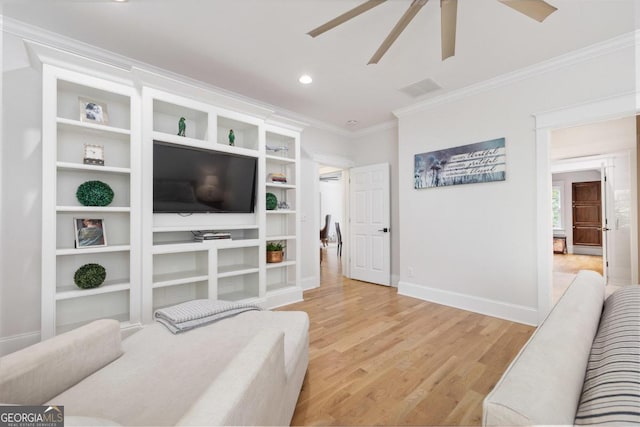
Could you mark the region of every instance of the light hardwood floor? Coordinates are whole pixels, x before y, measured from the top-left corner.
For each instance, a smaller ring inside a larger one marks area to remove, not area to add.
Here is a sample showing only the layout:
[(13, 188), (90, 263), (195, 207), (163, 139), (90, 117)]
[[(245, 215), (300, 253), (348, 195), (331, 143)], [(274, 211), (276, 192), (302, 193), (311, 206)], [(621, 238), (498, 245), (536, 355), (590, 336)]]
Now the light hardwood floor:
[(581, 269), (597, 271), (599, 274), (603, 274), (603, 257), (601, 256), (566, 254), (554, 254), (554, 265), (553, 270), (557, 272), (577, 274)]
[(600, 256), (565, 254), (554, 254), (553, 269), (553, 303), (555, 304), (564, 293), (575, 278), (577, 274), (580, 270), (592, 270), (597, 272), (602, 275), (603, 273), (603, 258)]
[(305, 292), (303, 302), (287, 306), (281, 310), (304, 310), (310, 315), (310, 363), (292, 422), (294, 425), (481, 425), (482, 400), (492, 388), (533, 331), (531, 327), (398, 295), (395, 289), (342, 278), (334, 248), (329, 247), (324, 254), (320, 288)]

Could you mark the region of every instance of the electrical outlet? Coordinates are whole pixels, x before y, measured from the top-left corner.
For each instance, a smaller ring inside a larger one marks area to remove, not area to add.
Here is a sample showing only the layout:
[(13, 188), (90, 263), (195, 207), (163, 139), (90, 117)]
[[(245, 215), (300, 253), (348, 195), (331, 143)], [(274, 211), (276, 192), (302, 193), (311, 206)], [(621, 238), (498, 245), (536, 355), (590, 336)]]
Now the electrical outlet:
[(408, 277), (411, 278), (414, 276), (414, 269), (411, 267), (409, 267), (408, 270)]

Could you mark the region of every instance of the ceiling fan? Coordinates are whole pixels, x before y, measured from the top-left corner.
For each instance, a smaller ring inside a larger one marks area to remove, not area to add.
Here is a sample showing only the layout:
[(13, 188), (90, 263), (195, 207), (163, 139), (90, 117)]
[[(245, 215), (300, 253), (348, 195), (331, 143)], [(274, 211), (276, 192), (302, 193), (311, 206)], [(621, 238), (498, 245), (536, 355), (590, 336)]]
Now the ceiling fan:
[[(455, 43), (458, 0), (440, 0), (441, 12), (441, 28), (442, 60), (455, 55)], [(377, 64), (390, 47), (428, 0), (413, 0), (409, 7), (368, 62), (368, 64)], [(557, 9), (543, 0), (498, 0), (498, 1), (531, 18), (541, 22)], [(387, 0), (369, 0), (331, 20), (307, 33), (314, 38), (339, 25), (385, 2)]]

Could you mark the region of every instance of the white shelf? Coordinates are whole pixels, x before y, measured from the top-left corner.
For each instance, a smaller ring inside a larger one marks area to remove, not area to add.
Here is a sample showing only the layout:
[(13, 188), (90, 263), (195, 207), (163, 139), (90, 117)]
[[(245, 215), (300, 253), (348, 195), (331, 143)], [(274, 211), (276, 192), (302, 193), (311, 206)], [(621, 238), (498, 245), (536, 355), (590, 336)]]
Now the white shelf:
[(277, 235), (275, 236), (267, 236), (266, 239), (267, 242), (272, 241), (294, 240), (296, 240), (296, 236), (294, 235)]
[(62, 128), (68, 127), (69, 128), (84, 129), (102, 132), (103, 133), (112, 133), (124, 135), (130, 135), (131, 131), (128, 129), (120, 128), (106, 125), (90, 123), (86, 122), (82, 122), (78, 120), (74, 120), (58, 117), (57, 120), (58, 125)]
[(153, 288), (158, 288), (174, 286), (199, 282), (208, 281), (209, 275), (199, 271), (191, 271), (187, 272), (171, 273), (168, 274), (154, 275), (153, 280)]
[(243, 248), (244, 247), (256, 247), (260, 245), (260, 239), (243, 239), (239, 240), (225, 239), (221, 239), (216, 242), (218, 242), (217, 247), (220, 249)]
[(56, 212), (76, 212), (81, 213), (85, 212), (108, 213), (127, 213), (131, 211), (131, 207), (111, 207), (89, 206), (56, 206)]
[(265, 159), (272, 162), (276, 163), (285, 164), (295, 164), (296, 160), (295, 159), (278, 156), (270, 155), (265, 155)]
[(268, 210), (265, 212), (269, 215), (280, 214), (280, 215), (287, 214), (294, 214), (297, 212), (294, 210), (277, 209), (275, 210)]
[(288, 261), (284, 261), (277, 263), (267, 263), (266, 266), (267, 269), (283, 268), (285, 267), (292, 266), (296, 265), (296, 261), (290, 260)]
[(131, 286), (129, 282), (115, 282), (117, 283), (107, 281), (97, 288), (87, 289), (82, 289), (74, 285), (57, 288), (55, 299), (60, 300), (70, 299), (89, 296), (130, 290)]
[(191, 146), (194, 147), (207, 149), (211, 149), (212, 143), (204, 140), (193, 138), (188, 137), (184, 137), (173, 134), (169, 134), (164, 132), (154, 131), (153, 134), (153, 139), (159, 141)]
[(153, 135), (153, 139), (158, 141), (171, 143), (188, 146), (201, 149), (218, 151), (227, 153), (236, 154), (252, 157), (259, 157), (259, 151), (235, 146), (231, 146), (215, 142), (207, 141), (160, 132), (154, 130)]
[(117, 252), (130, 251), (130, 245), (119, 245), (117, 246), (111, 246), (91, 248), (77, 249), (76, 248), (70, 249), (56, 249), (56, 256), (80, 255), (91, 254), (104, 253)]
[(204, 251), (210, 249), (210, 245), (207, 244), (207, 242), (198, 242), (191, 241), (187, 242), (165, 243), (154, 244), (152, 248), (152, 254), (164, 254), (185, 252)]
[(110, 173), (123, 174), (128, 174), (132, 173), (130, 168), (113, 167), (109, 166), (91, 165), (78, 163), (64, 162), (57, 162), (56, 165), (59, 170), (85, 171), (96, 172)]
[(281, 184), (273, 182), (267, 182), (266, 185), (267, 188), (271, 188), (290, 189), (295, 189), (296, 187), (296, 185), (290, 184)]
[(237, 240), (227, 239), (212, 239), (214, 240), (198, 241), (193, 241), (169, 243), (157, 243), (153, 246), (152, 253), (155, 254), (163, 254), (185, 252), (190, 252), (204, 250), (208, 250), (214, 247), (222, 249), (249, 247), (259, 246), (260, 242), (258, 239), (241, 239)]
[(218, 269), (218, 278), (232, 277), (237, 276), (249, 274), (258, 273), (259, 272), (259, 268), (255, 266), (243, 264), (236, 265), (220, 266)]
[(267, 287), (267, 294), (281, 292), (282, 290), (289, 289), (296, 289), (297, 287), (294, 283), (284, 282), (278, 282), (280, 283), (268, 284)]
[(201, 225), (185, 225), (183, 226), (157, 226), (153, 227), (153, 232), (170, 232), (193, 231), (212, 230), (221, 231), (244, 230), (255, 230), (259, 228), (257, 225), (233, 225), (223, 226)]
[(261, 300), (253, 293), (249, 293), (244, 291), (240, 291), (226, 292), (228, 293), (218, 291), (218, 300), (221, 300), (235, 302), (241, 301), (247, 303), (257, 303)]

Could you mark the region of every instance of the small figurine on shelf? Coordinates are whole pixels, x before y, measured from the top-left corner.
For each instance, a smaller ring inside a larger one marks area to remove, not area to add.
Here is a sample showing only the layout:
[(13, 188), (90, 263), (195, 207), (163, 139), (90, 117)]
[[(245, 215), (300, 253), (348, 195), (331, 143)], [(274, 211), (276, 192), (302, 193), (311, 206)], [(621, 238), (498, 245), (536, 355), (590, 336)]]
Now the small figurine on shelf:
[(235, 144), (235, 135), (233, 129), (231, 129), (228, 136), (229, 144), (230, 146), (234, 146)]
[(180, 136), (185, 137), (186, 127), (186, 122), (184, 117), (181, 117), (179, 120), (179, 131), (177, 135)]

